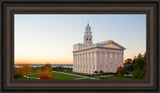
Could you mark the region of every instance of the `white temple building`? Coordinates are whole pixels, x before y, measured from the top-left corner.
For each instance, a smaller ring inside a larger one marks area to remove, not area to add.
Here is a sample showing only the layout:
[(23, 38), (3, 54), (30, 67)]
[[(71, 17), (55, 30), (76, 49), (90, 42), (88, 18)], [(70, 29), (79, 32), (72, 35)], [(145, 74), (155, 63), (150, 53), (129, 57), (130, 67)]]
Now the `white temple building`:
[(73, 72), (85, 73), (90, 74), (94, 74), (95, 71), (99, 71), (102, 70), (104, 72), (112, 73), (116, 73), (117, 69), (119, 66), (124, 67), (123, 59), (124, 55), (124, 52), (125, 48), (112, 40), (109, 40), (93, 44), (92, 40), (93, 40), (90, 24), (88, 23), (85, 29), (84, 36), (84, 42), (73, 45)]

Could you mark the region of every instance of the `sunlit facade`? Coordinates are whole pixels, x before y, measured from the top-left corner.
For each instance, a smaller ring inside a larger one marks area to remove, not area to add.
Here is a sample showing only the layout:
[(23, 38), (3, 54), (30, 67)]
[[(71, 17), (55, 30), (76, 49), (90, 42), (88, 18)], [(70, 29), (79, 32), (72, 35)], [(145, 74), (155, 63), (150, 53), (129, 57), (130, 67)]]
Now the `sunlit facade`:
[(93, 71), (98, 71), (102, 70), (104, 72), (108, 72), (115, 73), (118, 67), (121, 66), (123, 67), (124, 66), (123, 62), (124, 52), (125, 48), (122, 46), (118, 44), (112, 40), (109, 40), (93, 44), (92, 39), (92, 35), (91, 28), (89, 24), (90, 23), (88, 23), (85, 29), (84, 36), (84, 43), (80, 43), (73, 45), (73, 72), (85, 73), (92, 74), (95, 72)]

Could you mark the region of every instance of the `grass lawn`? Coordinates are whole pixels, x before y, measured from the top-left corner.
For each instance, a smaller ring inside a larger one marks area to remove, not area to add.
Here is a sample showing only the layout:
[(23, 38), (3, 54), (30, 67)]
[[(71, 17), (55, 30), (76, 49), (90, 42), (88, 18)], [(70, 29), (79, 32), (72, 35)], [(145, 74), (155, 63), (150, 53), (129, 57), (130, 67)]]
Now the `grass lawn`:
[(87, 76), (89, 77), (91, 74), (82, 73), (74, 72), (67, 72), (70, 73), (78, 75)]
[(113, 74), (109, 75), (97, 75), (100, 77), (111, 76), (113, 76)]
[[(54, 79), (70, 79), (83, 78), (81, 77), (70, 75), (64, 74), (56, 72), (52, 72), (51, 78), (52, 77)], [(38, 73), (33, 74), (30, 75), (28, 76), (37, 78), (39, 77)]]
[[(83, 78), (81, 77), (70, 75), (64, 74), (56, 72), (52, 72), (52, 75), (51, 75), (53, 79), (74, 79)], [(105, 75), (101, 75), (104, 76), (104, 77), (98, 77), (96, 78), (103, 79), (135, 79), (132, 77), (124, 77), (112, 76), (108, 76), (107, 74), (106, 78)], [(39, 77), (38, 73), (35, 73), (28, 76), (32, 77), (37, 78)], [(83, 75), (82, 73), (81, 75)], [(74, 72), (74, 74), (75, 74), (75, 73)], [(77, 74), (77, 73), (76, 72), (76, 74)], [(85, 76), (85, 75), (84, 74), (84, 76)], [(88, 77), (88, 79), (89, 79), (89, 78)]]
[(132, 77), (123, 77), (113, 76), (109, 76), (107, 77), (97, 77), (100, 79), (135, 79)]

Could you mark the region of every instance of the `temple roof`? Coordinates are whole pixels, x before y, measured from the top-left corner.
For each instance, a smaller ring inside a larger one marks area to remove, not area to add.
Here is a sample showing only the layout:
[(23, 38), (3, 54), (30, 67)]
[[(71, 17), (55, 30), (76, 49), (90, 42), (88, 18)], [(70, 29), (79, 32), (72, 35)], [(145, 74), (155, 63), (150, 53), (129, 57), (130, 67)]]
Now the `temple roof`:
[(88, 25), (87, 23), (87, 27), (90, 27), (89, 23)]
[(86, 27), (90, 27), (89, 22), (88, 20), (87, 25)]
[(93, 44), (89, 45), (87, 45), (79, 43), (74, 45), (75, 48), (77, 46), (79, 48), (74, 49), (74, 51), (78, 51), (83, 50), (94, 48), (100, 48), (113, 49), (119, 49), (123, 50), (127, 49), (125, 48), (112, 40), (109, 40), (105, 41)]

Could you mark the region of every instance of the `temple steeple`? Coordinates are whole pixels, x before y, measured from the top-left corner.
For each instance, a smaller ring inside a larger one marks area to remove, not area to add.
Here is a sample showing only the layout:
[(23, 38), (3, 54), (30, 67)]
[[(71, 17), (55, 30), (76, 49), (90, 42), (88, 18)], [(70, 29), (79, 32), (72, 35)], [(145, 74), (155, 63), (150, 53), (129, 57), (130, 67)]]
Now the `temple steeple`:
[(85, 26), (84, 39), (84, 44), (88, 44), (88, 45), (92, 44), (92, 35), (91, 28), (89, 24), (89, 23), (88, 21), (86, 28)]

